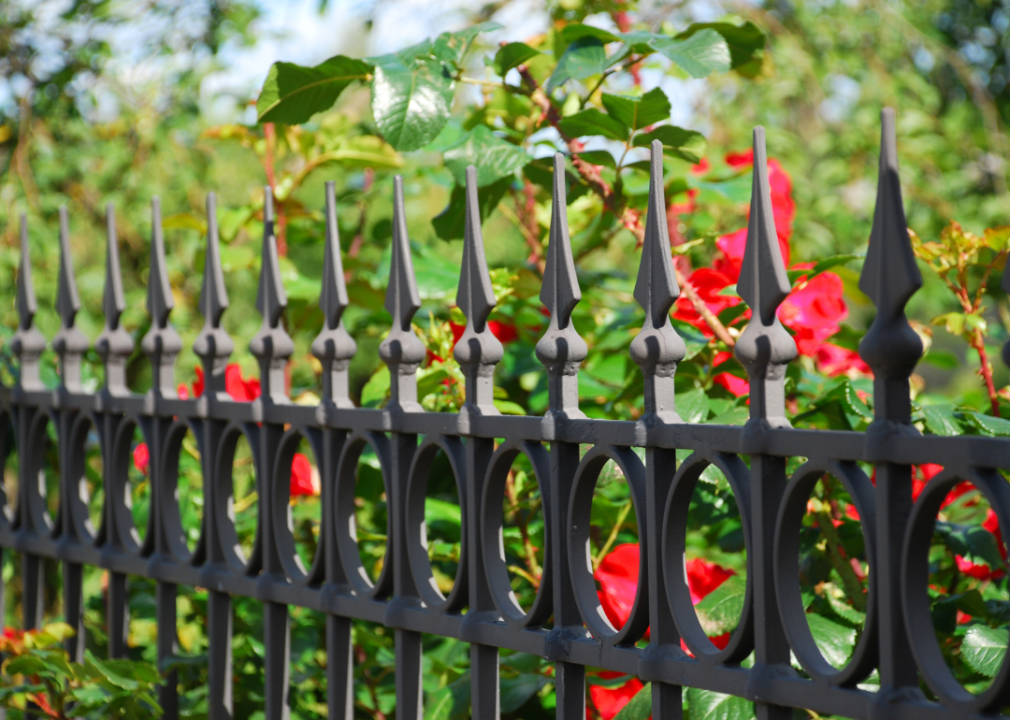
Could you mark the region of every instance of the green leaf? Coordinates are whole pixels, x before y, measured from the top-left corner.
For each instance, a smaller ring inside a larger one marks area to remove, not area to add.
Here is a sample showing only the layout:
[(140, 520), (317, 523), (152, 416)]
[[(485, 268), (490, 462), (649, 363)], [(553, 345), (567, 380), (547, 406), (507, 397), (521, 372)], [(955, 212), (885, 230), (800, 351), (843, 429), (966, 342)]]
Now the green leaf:
[(565, 26), (560, 33), (562, 40), (567, 43), (571, 43), (577, 40), (587, 37), (595, 38), (607, 43), (611, 42), (620, 41), (622, 37), (604, 29), (579, 23), (574, 23)]
[(583, 151), (578, 153), (579, 158), (594, 165), (600, 165), (608, 167), (612, 169), (616, 169), (616, 161), (613, 155), (608, 150), (599, 150), (595, 151)]
[(675, 409), (685, 423), (701, 423), (708, 419), (709, 411), (709, 404), (707, 395), (702, 387), (696, 389), (676, 394)]
[(306, 67), (286, 62), (276, 62), (271, 68), (257, 100), (257, 122), (278, 122), (290, 124), (305, 123), (314, 114), (329, 109), (348, 85), (355, 80), (365, 80), (373, 67), (364, 61), (337, 55), (314, 67)]
[(841, 597), (837, 597), (829, 591), (824, 594), (832, 610), (841, 618), (860, 627), (865, 623), (866, 614), (856, 609), (849, 604)]
[(753, 703), (743, 698), (732, 695), (727, 695), (697, 688), (690, 688), (687, 692), (687, 699), (690, 720), (754, 720), (756, 717), (754, 713)]
[(504, 27), (496, 22), (483, 22), (457, 32), (447, 32), (440, 34), (432, 44), (431, 54), (443, 61), (457, 64), (461, 63), (466, 52), (469, 48), (472, 40), (477, 35), (484, 32), (489, 32)]
[(562, 132), (571, 137), (581, 137), (599, 135), (615, 140), (626, 141), (629, 135), (629, 128), (621, 121), (595, 108), (589, 108), (564, 118), (560, 122), (559, 126)]
[[(432, 220), (432, 225), (438, 237), (444, 240), (462, 239), (464, 235), (466, 205), (465, 190), (464, 185), (454, 185), (449, 203), (443, 211)], [(481, 220), (485, 221), (497, 207), (512, 183), (511, 178), (505, 178), (483, 189), (478, 195)]]
[(4, 666), (4, 673), (7, 675), (37, 675), (45, 672), (48, 668), (47, 664), (41, 659), (33, 655), (23, 655), (7, 661)]
[(954, 354), (948, 351), (931, 349), (921, 360), (941, 369), (948, 370), (956, 369), (961, 363), (958, 357)]
[(696, 131), (690, 131), (673, 125), (665, 125), (656, 128), (648, 133), (636, 135), (632, 144), (639, 147), (648, 147), (654, 139), (661, 140), (666, 153), (692, 163), (699, 163), (703, 154), (707, 143), (704, 136)]
[(1004, 628), (993, 628), (982, 625), (973, 625), (967, 630), (961, 646), (961, 655), (964, 659), (973, 669), (991, 679), (996, 676), (1005, 656), (1010, 636), (1010, 632)]
[(643, 128), (669, 118), (671, 110), (671, 105), (665, 93), (658, 87), (646, 93), (640, 98), (636, 98), (607, 94), (602, 94), (602, 102), (608, 113), (633, 131)]
[(522, 674), (509, 678), (503, 677), (500, 681), (500, 712), (504, 714), (516, 711), (544, 686), (551, 683), (551, 679), (539, 674)]
[(513, 174), (534, 159), (521, 148), (498, 137), (486, 125), (478, 125), (466, 136), (462, 142), (444, 153), (445, 164), (451, 172), (459, 185), (465, 185), (467, 167), (472, 164), (477, 170), (477, 187), (485, 187)]
[(608, 65), (603, 41), (596, 37), (590, 36), (583, 36), (571, 43), (565, 50), (545, 86), (545, 91), (549, 94), (569, 80), (581, 80), (603, 73)]
[(825, 660), (837, 668), (843, 667), (848, 661), (855, 646), (857, 631), (853, 628), (841, 625), (816, 614), (808, 613), (806, 616), (813, 638)]
[(496, 53), (493, 62), (493, 66), (498, 74), (503, 78), (509, 70), (522, 64), (541, 53), (539, 51), (522, 42), (513, 42), (500, 47)]
[(728, 578), (699, 602), (695, 607), (700, 624), (707, 635), (713, 637), (721, 635), (734, 629), (739, 623), (744, 604), (746, 585), (746, 581), (736, 574)]
[(469, 672), (465, 672), (454, 682), (428, 695), (427, 701), (425, 705), (424, 720), (455, 720), (469, 717), (471, 694), (471, 677)]
[(407, 65), (398, 57), (386, 55), (384, 64), (376, 66), (372, 83), (372, 112), (381, 135), (395, 149), (401, 151), (415, 150), (424, 146), (437, 136), (449, 118), (455, 83), (439, 60), (429, 57), (416, 57)]
[(646, 683), (626, 705), (614, 716), (613, 720), (646, 720), (652, 715), (652, 704), (651, 683)]
[(671, 38), (659, 37), (649, 42), (652, 47), (678, 65), (694, 78), (703, 78), (714, 72), (725, 72), (732, 68), (730, 47), (721, 34), (712, 29), (703, 29), (682, 40)]
[(968, 411), (964, 413), (964, 417), (968, 419), (970, 423), (978, 429), (981, 434), (992, 436), (1010, 436), (1010, 420), (990, 416), (974, 411)]
[(687, 30), (677, 36), (677, 39), (685, 39), (705, 30), (715, 30), (724, 38), (729, 48), (732, 68), (745, 77), (753, 78), (760, 74), (763, 67), (766, 38), (762, 30), (749, 21), (737, 26), (726, 22), (692, 24)]
[(93, 668), (97, 671), (107, 680), (115, 686), (128, 690), (133, 690), (138, 688), (139, 684), (134, 678), (127, 677), (125, 673), (129, 671), (128, 666), (124, 667), (122, 663), (117, 663), (110, 661), (103, 661), (96, 658), (90, 650), (85, 650), (85, 665)]
[(495, 399), (493, 402), (495, 407), (500, 413), (508, 415), (525, 415), (526, 411), (524, 407), (516, 403), (506, 400)]
[(953, 553), (982, 560), (993, 568), (1000, 568), (1004, 565), (995, 536), (988, 530), (982, 526), (937, 521), (935, 531)]
[(798, 269), (788, 271), (789, 280), (794, 285), (800, 278), (804, 278), (808, 282), (818, 275), (836, 266), (845, 264), (853, 260), (865, 258), (865, 254), (841, 254), (826, 258), (815, 264), (813, 268), (807, 269)]
[(946, 436), (954, 436), (962, 434), (962, 430), (955, 414), (954, 405), (938, 404), (936, 405), (925, 405), (921, 407), (927, 431), (935, 435)]

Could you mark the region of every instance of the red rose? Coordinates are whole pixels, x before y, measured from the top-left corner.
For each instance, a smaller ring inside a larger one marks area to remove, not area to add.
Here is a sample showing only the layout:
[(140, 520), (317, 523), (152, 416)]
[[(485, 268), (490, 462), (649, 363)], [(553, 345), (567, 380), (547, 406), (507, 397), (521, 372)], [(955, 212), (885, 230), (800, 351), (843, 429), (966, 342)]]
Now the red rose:
[(149, 468), (149, 462), (150, 456), (148, 447), (145, 442), (140, 442), (135, 448), (133, 452), (133, 460), (135, 468), (142, 474), (147, 475)]
[(305, 496), (313, 496), (318, 494), (318, 490), (313, 480), (312, 466), (308, 458), (303, 453), (296, 453), (293, 458), (292, 463), (290, 485), (290, 493), (291, 497)]
[[(611, 688), (598, 685), (591, 685), (589, 689), (591, 702), (602, 720), (612, 720), (644, 686), (636, 677), (631, 677), (627, 682), (617, 688)], [(601, 671), (597, 676), (604, 679), (611, 679), (622, 676), (623, 673), (608, 671)], [(587, 707), (587, 719), (591, 717)]]
[(236, 363), (231, 363), (226, 366), (225, 373), (225, 389), (232, 399), (239, 402), (249, 402), (259, 397), (261, 392), (260, 383), (258, 378), (245, 379), (242, 374), (241, 367)]
[[(724, 274), (716, 270), (708, 268), (697, 268), (689, 277), (688, 281), (711, 312), (716, 315), (723, 310), (736, 305), (741, 302), (740, 298), (732, 295), (721, 295), (721, 291), (733, 283), (731, 279)], [(700, 329), (706, 336), (713, 337), (713, 332), (685, 295), (681, 294), (675, 305), (674, 317), (678, 319), (689, 323)]]
[(838, 332), (840, 328), (839, 323), (847, 317), (848, 309), (843, 297), (843, 286), (840, 277), (833, 273), (827, 272), (818, 275), (792, 292), (779, 308), (777, 314), (782, 323), (796, 332), (795, 339), (798, 352), (802, 355), (815, 356), (825, 340)]

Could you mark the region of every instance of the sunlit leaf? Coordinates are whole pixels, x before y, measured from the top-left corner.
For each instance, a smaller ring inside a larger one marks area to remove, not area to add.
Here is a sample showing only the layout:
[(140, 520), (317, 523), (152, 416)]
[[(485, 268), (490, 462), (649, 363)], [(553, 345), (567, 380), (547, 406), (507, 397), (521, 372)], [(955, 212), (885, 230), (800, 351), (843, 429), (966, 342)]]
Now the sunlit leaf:
[(347, 86), (355, 80), (366, 80), (372, 68), (364, 61), (337, 55), (312, 68), (286, 62), (276, 62), (271, 68), (257, 101), (257, 121), (262, 122), (280, 122), (290, 124), (305, 123), (316, 113), (329, 109)]

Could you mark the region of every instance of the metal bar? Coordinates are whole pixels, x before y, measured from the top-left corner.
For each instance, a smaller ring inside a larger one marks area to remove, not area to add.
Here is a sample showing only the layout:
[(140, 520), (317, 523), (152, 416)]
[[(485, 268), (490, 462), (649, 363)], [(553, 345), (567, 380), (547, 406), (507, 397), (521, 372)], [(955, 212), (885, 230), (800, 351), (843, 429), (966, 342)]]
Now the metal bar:
[[(159, 667), (178, 653), (177, 622), (177, 585), (173, 583), (157, 582), (156, 590), (157, 656)], [(173, 670), (164, 675), (164, 682), (159, 687), (159, 702), (164, 712), (163, 717), (167, 720), (177, 720), (179, 711), (178, 694), (178, 672)]]
[(353, 622), (348, 618), (329, 614), (326, 617), (327, 677), (327, 696), (328, 718), (335, 720), (354, 720), (354, 684), (353, 677), (354, 669), (352, 635)]
[(111, 571), (108, 575), (108, 598), (106, 604), (106, 617), (108, 640), (108, 648), (109, 658), (118, 659), (126, 658), (128, 654), (128, 642), (130, 617), (129, 612), (129, 580), (127, 574)]
[(208, 641), (208, 717), (212, 720), (230, 720), (233, 716), (232, 647), (233, 629), (233, 618), (231, 597), (227, 594), (211, 590), (208, 594), (207, 627)]

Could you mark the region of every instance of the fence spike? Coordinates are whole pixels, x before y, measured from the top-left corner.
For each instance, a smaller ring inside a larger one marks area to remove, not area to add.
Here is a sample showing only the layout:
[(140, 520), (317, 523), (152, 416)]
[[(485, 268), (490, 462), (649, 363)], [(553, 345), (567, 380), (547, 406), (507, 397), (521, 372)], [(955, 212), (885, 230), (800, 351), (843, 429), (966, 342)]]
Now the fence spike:
[(552, 212), (548, 250), (540, 298), (550, 315), (548, 330), (535, 347), (536, 356), (548, 372), (549, 407), (543, 422), (544, 437), (548, 440), (555, 438), (556, 419), (567, 417), (574, 418), (585, 417), (578, 407), (578, 370), (588, 351), (586, 343), (571, 324), (571, 315), (581, 298), (568, 232), (564, 156), (558, 152), (554, 158)]
[(894, 422), (911, 427), (910, 404), (908, 379), (923, 351), (922, 341), (909, 325), (905, 312), (905, 305), (922, 283), (921, 274), (916, 264), (903, 207), (896, 146), (895, 111), (886, 107), (881, 114), (881, 143), (877, 197), (866, 260), (860, 278), (859, 287), (875, 303), (877, 315), (859, 347), (860, 354), (874, 372), (874, 413), (877, 420)]
[(233, 342), (221, 325), (222, 315), (229, 305), (220, 253), (216, 209), (216, 194), (210, 191), (206, 199), (207, 225), (205, 263), (199, 305), (204, 318), (204, 325), (193, 346), (194, 353), (204, 361), (204, 373), (205, 393), (209, 398), (225, 393), (225, 370), (228, 359), (234, 348)]
[(349, 304), (342, 265), (334, 181), (328, 181), (325, 185), (325, 237), (322, 287), (319, 304), (324, 316), (324, 325), (312, 345), (313, 355), (319, 359), (323, 366), (324, 397), (330, 400), (338, 407), (354, 407), (349, 397), (348, 367), (357, 349), (356, 343), (347, 332), (342, 321), (342, 314)]
[(126, 306), (121, 274), (115, 219), (114, 206), (110, 202), (106, 208), (107, 248), (103, 302), (104, 325), (94, 347), (105, 365), (105, 388), (111, 395), (123, 395), (128, 392), (126, 384), (125, 365), (126, 359), (133, 353), (134, 345), (132, 337), (119, 323)]
[(402, 177), (398, 175), (394, 178), (394, 205), (392, 247), (389, 279), (384, 306), (394, 320), (389, 335), (380, 345), (379, 351), (381, 359), (389, 366), (391, 375), (391, 393), (388, 409), (395, 411), (417, 411), (421, 409), (417, 402), (416, 371), (426, 354), (425, 347), (412, 328), (412, 318), (421, 305), (415, 279), (406, 224)]
[(252, 339), (249, 346), (251, 353), (259, 359), (261, 388), (261, 398), (278, 403), (287, 403), (285, 372), (287, 361), (294, 351), (294, 342), (281, 323), (283, 313), (287, 306), (287, 299), (280, 272), (278, 250), (274, 227), (273, 195), (270, 186), (264, 188), (264, 224), (261, 255), (261, 266), (256, 305), (263, 318), (261, 328)]
[(454, 358), (460, 365), (465, 377), (465, 401), (458, 418), (458, 430), (464, 434), (470, 432), (470, 422), (473, 415), (499, 415), (493, 403), (493, 375), (495, 366), (504, 356), (503, 346), (487, 326), (487, 319), (496, 302), (485, 258), (477, 186), (476, 168), (472, 165), (466, 169), (466, 213), (463, 254), (456, 303), (466, 318), (466, 327), (454, 349)]
[(764, 127), (757, 126), (753, 133), (753, 153), (754, 159), (751, 204), (746, 246), (737, 288), (739, 294), (752, 310), (752, 318), (738, 340), (735, 349), (736, 358), (747, 368), (750, 384), (750, 419), (751, 433), (766, 427), (791, 427), (785, 415), (784, 394), (784, 374), (789, 361), (796, 356), (796, 344), (776, 316), (776, 311), (791, 290), (781, 253), (774, 221), (768, 175)]
[(90, 346), (89, 341), (76, 325), (76, 316), (80, 308), (80, 301), (73, 269), (70, 245), (69, 225), (66, 205), (59, 207), (59, 233), (60, 253), (56, 307), (60, 320), (60, 329), (54, 337), (51, 345), (60, 358), (60, 384), (71, 391), (81, 391), (81, 362), (84, 354)]
[(651, 171), (648, 210), (640, 266), (633, 295), (645, 312), (645, 320), (641, 331), (632, 342), (630, 349), (631, 358), (641, 367), (645, 385), (644, 398), (645, 410), (642, 419), (646, 426), (654, 422), (682, 422), (675, 410), (674, 376), (678, 362), (686, 355), (686, 346), (670, 322), (669, 312), (680, 293), (673, 266), (666, 211), (663, 170), (663, 146), (659, 140), (654, 140), (651, 147)]
[(12, 351), (19, 358), (20, 371), (19, 384), (22, 389), (31, 391), (44, 389), (40, 376), (39, 358), (46, 345), (45, 339), (34, 325), (34, 317), (37, 312), (37, 302), (34, 289), (26, 214), (22, 213), (19, 218), (20, 224), (19, 228), (21, 255), (18, 277), (16, 303), (19, 321), (17, 330), (12, 337)]
[(171, 286), (168, 278), (159, 197), (152, 197), (152, 238), (150, 254), (150, 268), (148, 281), (147, 308), (151, 318), (151, 327), (141, 342), (142, 351), (151, 359), (153, 376), (152, 393), (164, 397), (177, 397), (174, 381), (174, 364), (176, 356), (182, 348), (181, 338), (169, 322), (169, 317), (174, 305)]

